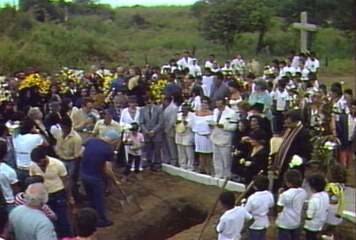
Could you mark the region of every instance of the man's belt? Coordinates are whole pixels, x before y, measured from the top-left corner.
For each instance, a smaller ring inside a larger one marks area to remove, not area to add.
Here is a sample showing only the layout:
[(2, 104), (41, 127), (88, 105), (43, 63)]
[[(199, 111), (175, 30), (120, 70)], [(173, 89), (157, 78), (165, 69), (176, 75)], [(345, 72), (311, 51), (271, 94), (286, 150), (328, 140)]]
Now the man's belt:
[(17, 166), (17, 169), (20, 170), (29, 171), (29, 167), (27, 167)]

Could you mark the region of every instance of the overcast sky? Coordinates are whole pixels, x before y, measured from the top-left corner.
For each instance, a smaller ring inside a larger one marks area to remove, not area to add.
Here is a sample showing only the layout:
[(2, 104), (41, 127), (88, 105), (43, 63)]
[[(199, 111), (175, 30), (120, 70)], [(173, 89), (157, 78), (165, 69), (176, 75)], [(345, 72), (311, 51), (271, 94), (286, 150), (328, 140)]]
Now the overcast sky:
[[(101, 0), (98, 2), (111, 4), (113, 6), (130, 6), (138, 4), (141, 5), (147, 6), (164, 5), (188, 5), (192, 4), (198, 0)], [(17, 0), (0, 0), (0, 5), (2, 5), (6, 3), (11, 3), (9, 4), (17, 3)]]

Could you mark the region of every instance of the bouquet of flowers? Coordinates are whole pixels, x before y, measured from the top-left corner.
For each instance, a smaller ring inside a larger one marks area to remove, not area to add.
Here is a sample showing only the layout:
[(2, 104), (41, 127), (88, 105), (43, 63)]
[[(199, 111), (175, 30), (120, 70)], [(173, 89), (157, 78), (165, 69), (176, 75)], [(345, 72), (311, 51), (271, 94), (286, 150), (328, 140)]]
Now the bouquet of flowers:
[(82, 86), (83, 84), (82, 78), (84, 77), (84, 71), (79, 69), (72, 69), (67, 67), (63, 67), (57, 75), (58, 79), (60, 82), (60, 90), (61, 88), (62, 92), (66, 92), (68, 87), (67, 88), (67, 84), (69, 81), (73, 81), (77, 86)]
[(156, 100), (154, 101), (158, 101), (162, 100), (163, 96), (163, 90), (167, 84), (168, 83), (167, 80), (162, 79), (154, 82), (153, 81), (149, 88), (149, 92), (151, 96)]
[(111, 85), (112, 80), (116, 79), (115, 78), (115, 76), (110, 70), (106, 69), (102, 69), (97, 71), (96, 70), (96, 75), (99, 80), (100, 80), (102, 88), (102, 92), (103, 91), (105, 95), (109, 93)]
[(43, 94), (47, 94), (49, 91), (51, 83), (49, 80), (40, 74), (38, 73), (32, 73), (28, 75), (19, 83), (18, 88), (18, 90), (21, 90), (27, 88), (34, 87), (38, 87), (40, 93)]

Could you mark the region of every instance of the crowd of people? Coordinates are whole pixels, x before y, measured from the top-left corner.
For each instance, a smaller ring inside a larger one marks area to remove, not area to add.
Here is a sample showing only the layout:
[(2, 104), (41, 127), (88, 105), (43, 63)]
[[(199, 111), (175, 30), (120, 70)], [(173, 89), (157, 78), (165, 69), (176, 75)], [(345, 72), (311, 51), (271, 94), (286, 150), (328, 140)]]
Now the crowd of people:
[[(0, 234), (5, 239), (53, 239), (78, 236), (70, 239), (90, 239), (98, 227), (106, 227), (114, 224), (107, 218), (105, 206), (105, 193), (109, 184), (122, 185), (131, 174), (139, 174), (143, 171), (160, 171), (163, 163), (170, 164), (187, 170), (248, 184), (252, 182), (255, 189), (248, 198), (244, 207), (235, 207), (234, 197), (229, 193), (224, 193), (220, 199), (227, 212), (222, 216), (217, 228), (219, 239), (239, 239), (244, 219), (254, 218), (254, 223), (249, 227), (250, 239), (265, 239), (266, 229), (269, 225), (267, 215), (277, 195), (276, 205), (282, 209), (277, 218), (276, 223), (279, 229), (278, 239), (299, 239), (303, 203), (307, 198), (307, 193), (301, 188), (306, 168), (315, 163), (325, 167), (322, 159), (313, 159), (315, 148), (312, 138), (326, 136), (328, 140), (322, 147), (331, 146), (336, 159), (326, 165), (328, 176), (314, 175), (308, 176), (305, 182), (312, 190), (307, 209), (306, 239), (314, 240), (327, 222), (331, 226), (339, 225), (340, 221), (328, 221), (331, 217), (338, 218), (343, 206), (343, 186), (346, 178), (335, 177), (335, 171), (339, 176), (351, 162), (355, 150), (356, 118), (356, 102), (351, 89), (346, 89), (338, 81), (328, 87), (318, 81), (319, 61), (313, 52), (297, 54), (293, 52), (284, 59), (275, 59), (260, 71), (246, 62), (240, 55), (220, 65), (212, 54), (202, 64), (187, 51), (177, 55), (164, 65), (156, 67), (147, 64), (141, 68), (134, 66), (107, 69), (103, 66), (93, 66), (87, 71), (71, 68), (64, 68), (58, 73), (50, 75), (31, 69), (1, 78), (0, 135), (0, 190), (2, 196)], [(75, 215), (74, 228), (67, 209), (86, 198), (91, 209), (82, 209)], [(86, 196), (80, 190), (82, 185)]]

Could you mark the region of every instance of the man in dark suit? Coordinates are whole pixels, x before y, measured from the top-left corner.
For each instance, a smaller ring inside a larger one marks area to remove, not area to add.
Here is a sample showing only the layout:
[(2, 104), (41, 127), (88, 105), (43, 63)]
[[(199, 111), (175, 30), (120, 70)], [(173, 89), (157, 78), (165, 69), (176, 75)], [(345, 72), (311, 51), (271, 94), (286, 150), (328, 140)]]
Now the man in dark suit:
[(144, 151), (147, 161), (150, 166), (151, 170), (158, 170), (161, 166), (161, 149), (162, 141), (163, 119), (163, 115), (162, 108), (154, 103), (153, 98), (149, 95), (146, 99), (146, 105), (141, 108), (139, 123), (143, 134), (144, 134), (144, 138), (145, 144)]
[(276, 172), (277, 180), (274, 185), (274, 189), (277, 190), (281, 185), (283, 181), (283, 175), (290, 167), (289, 163), (291, 162), (293, 158), (297, 157), (303, 161), (299, 166), (293, 167), (304, 173), (305, 165), (311, 158), (313, 147), (310, 141), (311, 137), (307, 128), (303, 125), (302, 120), (301, 112), (297, 110), (293, 110), (286, 113), (285, 118), (284, 126), (286, 130), (283, 137), (283, 141), (281, 145), (274, 158), (273, 168)]

